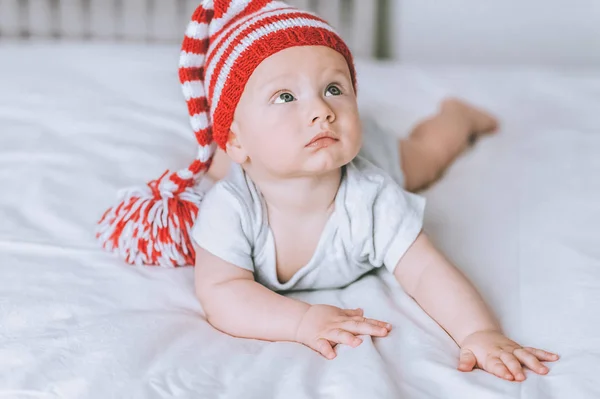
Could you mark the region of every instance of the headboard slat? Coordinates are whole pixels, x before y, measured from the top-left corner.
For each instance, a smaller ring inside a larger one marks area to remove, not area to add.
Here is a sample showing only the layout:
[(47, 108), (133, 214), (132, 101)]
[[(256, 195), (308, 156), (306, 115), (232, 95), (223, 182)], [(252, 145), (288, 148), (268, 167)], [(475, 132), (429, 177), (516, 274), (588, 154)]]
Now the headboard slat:
[(84, 35), (86, 22), (86, 18), (83, 12), (83, 6), (80, 0), (60, 0), (58, 10), (58, 32), (60, 36), (69, 37), (80, 37)]
[(52, 7), (51, 0), (28, 0), (28, 6), (26, 12), (27, 25), (29, 28), (28, 33), (33, 36), (51, 36), (54, 32), (54, 11)]
[(365, 57), (374, 57), (375, 53), (376, 23), (377, 9), (378, 5), (376, 1), (355, 0), (351, 3), (353, 4), (352, 17), (350, 22), (350, 26), (354, 27), (349, 33), (349, 40), (353, 46), (353, 51), (356, 56)]
[(143, 40), (148, 37), (149, 29), (149, 25), (147, 16), (148, 10), (148, 0), (123, 0), (122, 7), (122, 15), (120, 36), (125, 39), (136, 40)]
[(159, 1), (154, 1), (153, 8), (151, 12), (152, 18), (150, 19), (151, 37), (152, 40), (163, 41), (161, 40), (175, 41), (181, 38), (181, 37), (185, 31), (185, 25), (181, 25), (179, 19), (179, 12), (177, 0), (161, 0)]
[(90, 0), (90, 32), (93, 37), (104, 39), (113, 38), (115, 37), (116, 29), (116, 21), (117, 21), (115, 9), (115, 4), (114, 0)]
[(318, 2), (316, 12), (332, 26), (337, 30), (340, 30), (342, 25), (341, 22), (341, 0), (326, 0)]
[(0, 0), (0, 34), (3, 36), (18, 36), (21, 32), (21, 26), (20, 9), (19, 0)]

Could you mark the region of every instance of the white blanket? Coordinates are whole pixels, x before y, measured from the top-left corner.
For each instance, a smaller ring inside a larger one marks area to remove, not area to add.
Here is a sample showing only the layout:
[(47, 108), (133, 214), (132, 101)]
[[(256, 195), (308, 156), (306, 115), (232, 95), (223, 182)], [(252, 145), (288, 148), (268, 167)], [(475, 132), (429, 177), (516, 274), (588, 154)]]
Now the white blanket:
[(441, 182), (427, 192), (426, 231), (451, 260), (472, 279), (501, 321), (506, 333), (518, 342), (558, 352), (562, 357), (545, 377), (529, 372), (524, 383), (506, 382), (480, 370), (465, 374), (456, 370), (458, 349), (450, 337), (409, 298), (386, 271), (368, 275), (346, 289), (293, 294), (307, 302), (365, 308), (366, 315), (392, 322), (394, 329), (388, 338), (367, 339), (356, 349), (339, 345), (337, 358), (329, 362), (302, 345), (238, 339), (220, 333), (207, 324), (193, 292), (193, 268), (167, 269), (129, 266), (100, 249), (93, 236), (95, 222), (114, 201), (118, 189), (155, 179), (166, 169), (182, 168), (194, 157), (195, 147), (177, 77), (178, 50), (177, 46), (121, 46), (98, 44), (0, 44), (0, 398), (450, 398), (550, 398), (600, 398), (600, 231), (600, 71), (556, 71), (536, 69), (419, 68), (359, 61), (359, 94), (365, 107), (379, 108), (382, 120), (404, 134), (415, 115), (424, 115), (446, 92), (458, 95), (495, 112), (503, 124), (498, 135), (486, 138), (453, 165)]

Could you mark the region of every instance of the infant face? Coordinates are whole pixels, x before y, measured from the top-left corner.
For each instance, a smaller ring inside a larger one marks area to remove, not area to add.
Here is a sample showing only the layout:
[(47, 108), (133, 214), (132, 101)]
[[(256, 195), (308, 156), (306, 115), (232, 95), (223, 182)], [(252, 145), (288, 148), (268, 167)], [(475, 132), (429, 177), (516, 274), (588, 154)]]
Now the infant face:
[(325, 46), (303, 46), (285, 49), (264, 60), (255, 70), (246, 85), (235, 112), (231, 130), (238, 142), (240, 150), (233, 152), (228, 144), (228, 152), (236, 162), (243, 163), (251, 172), (280, 177), (296, 177), (325, 173), (340, 167), (349, 162), (358, 154), (361, 143), (361, 128), (356, 98), (349, 69), (344, 56)]

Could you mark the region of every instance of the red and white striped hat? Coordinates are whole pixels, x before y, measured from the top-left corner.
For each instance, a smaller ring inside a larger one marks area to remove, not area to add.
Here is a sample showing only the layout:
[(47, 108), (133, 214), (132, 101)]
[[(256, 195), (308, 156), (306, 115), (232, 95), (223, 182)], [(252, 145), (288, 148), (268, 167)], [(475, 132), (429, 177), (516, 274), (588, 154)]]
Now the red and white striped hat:
[(195, 11), (185, 33), (179, 64), (179, 76), (189, 112), (191, 125), (199, 146), (196, 158), (188, 168), (172, 173), (167, 170), (160, 178), (149, 183), (145, 187), (126, 190), (120, 194), (121, 203), (108, 209), (99, 222), (97, 236), (105, 249), (117, 253), (128, 263), (166, 266), (167, 267), (193, 265), (195, 256), (190, 234), (203, 195), (194, 186), (209, 167), (217, 145), (225, 149), (234, 113), (245, 86), (255, 68), (265, 59), (281, 50), (294, 46), (321, 45), (334, 49), (344, 56), (348, 64), (354, 85), (356, 85), (352, 55), (347, 46), (329, 24), (313, 14), (300, 10), (280, 1), (266, 0), (204, 0)]

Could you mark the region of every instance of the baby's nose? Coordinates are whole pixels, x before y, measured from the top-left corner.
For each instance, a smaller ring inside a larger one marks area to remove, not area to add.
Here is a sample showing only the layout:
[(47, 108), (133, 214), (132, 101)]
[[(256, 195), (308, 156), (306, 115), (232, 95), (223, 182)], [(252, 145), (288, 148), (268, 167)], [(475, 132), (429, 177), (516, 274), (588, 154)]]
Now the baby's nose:
[(311, 125), (317, 122), (321, 122), (326, 121), (330, 123), (335, 120), (335, 115), (333, 111), (329, 105), (323, 100), (319, 100), (317, 106), (316, 104), (312, 116)]

